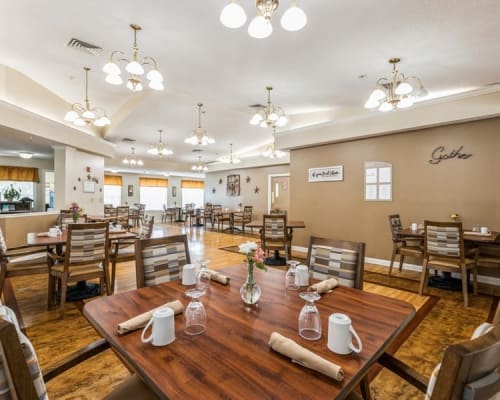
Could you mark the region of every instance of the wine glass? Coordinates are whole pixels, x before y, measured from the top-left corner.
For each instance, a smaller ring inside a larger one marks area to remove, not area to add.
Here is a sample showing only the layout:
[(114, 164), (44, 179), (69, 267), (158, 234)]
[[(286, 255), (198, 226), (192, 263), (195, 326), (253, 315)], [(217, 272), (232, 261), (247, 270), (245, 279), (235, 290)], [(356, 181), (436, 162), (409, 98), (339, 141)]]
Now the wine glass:
[(210, 280), (211, 282), (210, 274), (207, 268), (207, 266), (208, 260), (200, 260), (200, 269), (197, 274), (196, 279), (196, 288), (206, 293), (210, 291)]
[(290, 260), (286, 262), (289, 264), (289, 268), (286, 273), (285, 278), (285, 288), (288, 290), (297, 290), (300, 288), (299, 287), (296, 283), (295, 278), (296, 280), (296, 266), (300, 264), (300, 262), (295, 260)]
[(315, 291), (306, 291), (299, 294), (299, 296), (307, 302), (303, 307), (299, 315), (298, 326), (299, 324), (299, 335), (306, 340), (318, 340), (321, 336), (321, 321), (319, 312), (314, 302), (322, 297)]
[(205, 309), (199, 298), (205, 294), (205, 292), (196, 288), (194, 289), (186, 290), (185, 294), (192, 299), (186, 308), (184, 313), (185, 321), (185, 333), (189, 335), (196, 335), (200, 334), (204, 332), (206, 328), (206, 314)]

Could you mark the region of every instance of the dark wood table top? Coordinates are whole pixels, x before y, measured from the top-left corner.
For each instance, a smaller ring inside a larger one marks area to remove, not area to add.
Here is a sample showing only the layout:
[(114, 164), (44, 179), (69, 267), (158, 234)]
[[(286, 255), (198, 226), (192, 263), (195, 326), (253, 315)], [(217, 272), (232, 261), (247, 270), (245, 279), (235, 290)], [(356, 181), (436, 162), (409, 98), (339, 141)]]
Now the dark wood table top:
[[(305, 224), (304, 221), (296, 220), (287, 220), (287, 228), (305, 228)], [(246, 227), (253, 228), (262, 228), (263, 226), (263, 221), (261, 220), (254, 220), (247, 224), (246, 223)]]
[(90, 222), (107, 222), (112, 221), (117, 219), (117, 215), (111, 216), (113, 215), (106, 215), (102, 214), (96, 215), (98, 214), (94, 215), (87, 215), (87, 221)]
[[(32, 246), (51, 246), (65, 244), (67, 240), (67, 231), (63, 230), (61, 235), (54, 237), (44, 236), (40, 236), (39, 237), (40, 233), (27, 233), (27, 245)], [(116, 240), (136, 238), (137, 234), (133, 232), (124, 231), (114, 232), (109, 230), (109, 240)]]
[[(263, 293), (259, 305), (254, 308), (245, 307), (240, 298), (239, 289), (246, 278), (246, 266), (240, 265), (221, 270), (232, 279), (226, 287), (212, 281), (210, 293), (201, 298), (207, 313), (207, 330), (199, 336), (189, 336), (184, 333), (184, 318), (180, 315), (175, 317), (176, 340), (168, 346), (158, 347), (141, 343), (139, 330), (123, 335), (117, 333), (117, 324), (169, 301), (179, 299), (186, 306), (189, 301), (184, 294), (186, 287), (176, 281), (99, 298), (85, 305), (84, 314), (101, 335), (107, 339), (115, 351), (129, 363), (149, 386), (162, 398), (177, 399), (202, 398), (206, 400), (215, 399), (343, 399), (355, 388), (387, 347), (412, 319), (415, 313), (413, 306), (403, 301), (350, 288), (339, 287), (316, 302), (322, 319), (323, 333), (319, 341), (306, 341), (298, 335), (298, 315), (304, 304), (297, 291), (284, 292), (284, 271), (271, 268), (266, 272), (257, 269), (254, 273)], [(295, 363), (270, 349), (268, 342), (273, 330), (298, 342), (298, 344), (343, 367), (345, 374), (344, 380), (339, 382)], [(328, 316), (335, 312), (348, 314), (363, 343), (361, 354), (337, 355), (327, 349)]]
[[(495, 231), (490, 231), (490, 235), (483, 235), (476, 233), (473, 234), (472, 231), (464, 230), (464, 239), (465, 241), (481, 243), (492, 243), (496, 241), (500, 233)], [(424, 229), (419, 229), (415, 231), (411, 230), (411, 228), (405, 228), (400, 231), (399, 235), (403, 237), (413, 237), (417, 239), (424, 239)]]

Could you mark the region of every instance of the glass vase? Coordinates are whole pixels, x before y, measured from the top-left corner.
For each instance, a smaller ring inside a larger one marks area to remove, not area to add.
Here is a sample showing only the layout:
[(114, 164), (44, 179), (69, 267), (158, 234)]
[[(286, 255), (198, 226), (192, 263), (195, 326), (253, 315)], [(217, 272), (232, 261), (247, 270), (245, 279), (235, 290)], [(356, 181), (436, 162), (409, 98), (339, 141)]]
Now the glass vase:
[(247, 277), (245, 282), (240, 289), (240, 294), (241, 298), (245, 304), (250, 305), (256, 304), (259, 300), (261, 296), (261, 289), (259, 285), (255, 282), (253, 272), (254, 267), (252, 263), (248, 263), (248, 272)]

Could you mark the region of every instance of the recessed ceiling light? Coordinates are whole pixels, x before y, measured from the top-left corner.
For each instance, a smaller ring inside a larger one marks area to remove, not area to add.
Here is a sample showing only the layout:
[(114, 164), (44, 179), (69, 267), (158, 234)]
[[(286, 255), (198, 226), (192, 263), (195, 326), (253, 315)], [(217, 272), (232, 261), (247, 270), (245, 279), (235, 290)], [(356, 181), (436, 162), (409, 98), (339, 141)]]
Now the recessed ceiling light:
[(26, 159), (31, 159), (33, 157), (33, 153), (24, 151), (22, 151), (18, 153), (21, 158)]

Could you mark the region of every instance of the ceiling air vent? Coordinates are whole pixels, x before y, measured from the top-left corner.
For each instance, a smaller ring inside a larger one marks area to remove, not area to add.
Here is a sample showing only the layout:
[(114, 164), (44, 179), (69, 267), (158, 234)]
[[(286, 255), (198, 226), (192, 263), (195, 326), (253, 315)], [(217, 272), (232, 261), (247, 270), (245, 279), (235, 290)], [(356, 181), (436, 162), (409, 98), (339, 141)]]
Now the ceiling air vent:
[(203, 152), (203, 150), (198, 148), (196, 148), (191, 151), (194, 153)]
[(66, 45), (67, 47), (87, 53), (93, 55), (97, 56), (101, 54), (103, 50), (101, 47), (85, 42), (75, 38), (72, 38)]
[(136, 140), (129, 138), (124, 138), (123, 137), (122, 142), (127, 143), (135, 143)]
[(254, 105), (249, 105), (249, 108), (265, 108), (265, 106), (261, 104), (252, 104)]

